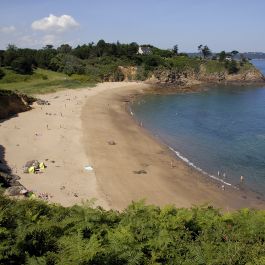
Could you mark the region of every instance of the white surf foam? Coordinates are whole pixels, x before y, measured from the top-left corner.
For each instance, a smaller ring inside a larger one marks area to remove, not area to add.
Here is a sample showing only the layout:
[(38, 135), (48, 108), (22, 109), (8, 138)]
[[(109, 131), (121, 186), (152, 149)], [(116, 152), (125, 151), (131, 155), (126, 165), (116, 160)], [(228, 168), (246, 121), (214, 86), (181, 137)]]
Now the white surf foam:
[(185, 157), (179, 153), (179, 152), (172, 148), (173, 147), (168, 146), (168, 148), (176, 154), (176, 156), (195, 169), (205, 175), (223, 184), (231, 187), (236, 188), (236, 187), (231, 184), (232, 183), (227, 182), (222, 179), (221, 179), (216, 176), (209, 174), (202, 169), (195, 165), (195, 164), (188, 160), (189, 159)]

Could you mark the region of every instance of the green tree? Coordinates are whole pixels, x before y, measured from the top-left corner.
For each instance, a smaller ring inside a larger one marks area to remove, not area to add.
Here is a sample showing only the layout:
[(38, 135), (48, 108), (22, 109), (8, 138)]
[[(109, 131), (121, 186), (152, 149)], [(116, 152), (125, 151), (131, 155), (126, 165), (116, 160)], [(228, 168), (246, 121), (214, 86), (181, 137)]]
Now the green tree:
[(204, 58), (207, 58), (212, 55), (212, 53), (208, 46), (206, 44), (202, 49), (202, 53)]
[(233, 50), (232, 52), (231, 50), (231, 55), (233, 59), (239, 52), (237, 50)]
[(147, 70), (151, 70), (163, 64), (163, 60), (160, 56), (156, 55), (146, 55), (144, 61), (146, 71)]
[(127, 56), (132, 58), (134, 56), (137, 54), (139, 46), (136, 42), (133, 42), (129, 44), (127, 50)]
[(32, 74), (33, 69), (32, 66), (31, 61), (24, 57), (19, 57), (12, 61), (11, 65), (12, 69), (18, 73), (23, 74)]
[(106, 42), (102, 39), (100, 40), (99, 40), (96, 46), (97, 52), (97, 56), (99, 56), (99, 57), (103, 55), (105, 50), (107, 46)]
[(175, 44), (173, 48), (173, 52), (175, 55), (179, 55), (178, 54), (179, 49), (177, 44), (176, 45)]
[(212, 53), (208, 46), (206, 45), (203, 46), (202, 44), (198, 46), (198, 50), (200, 54), (201, 54), (204, 59), (209, 57)]
[(83, 46), (78, 45), (75, 49), (72, 50), (72, 54), (81, 59), (88, 59), (89, 57), (93, 57), (93, 51), (95, 48), (94, 49), (94, 44), (92, 43), (88, 44), (87, 46), (87, 44), (81, 45)]
[(238, 65), (237, 67), (237, 62), (234, 60), (230, 61), (232, 62), (226, 61), (225, 66), (228, 71), (229, 74), (236, 74), (239, 70)]
[(201, 43), (198, 47), (198, 52), (201, 54), (201, 58), (203, 54), (202, 53), (203, 45)]
[(219, 54), (219, 61), (222, 62), (225, 60), (226, 56), (226, 52), (225, 51), (221, 51)]
[(0, 50), (0, 67), (3, 66), (4, 59), (4, 55), (5, 51), (4, 50)]
[(4, 60), (3, 61), (5, 66), (11, 66), (12, 61), (16, 59), (18, 56), (18, 49), (15, 45), (11, 44), (10, 43), (7, 47), (6, 51), (5, 51), (3, 56), (4, 58)]
[(62, 44), (61, 46), (57, 48), (57, 50), (59, 53), (63, 53), (66, 54), (71, 53), (72, 49), (72, 47), (68, 44)]
[(50, 64), (51, 59), (57, 55), (57, 51), (55, 49), (54, 50), (52, 45), (47, 45), (42, 49), (38, 50), (36, 56), (36, 60), (37, 66), (46, 69), (48, 69)]
[(0, 79), (1, 79), (5, 76), (5, 72), (0, 68)]

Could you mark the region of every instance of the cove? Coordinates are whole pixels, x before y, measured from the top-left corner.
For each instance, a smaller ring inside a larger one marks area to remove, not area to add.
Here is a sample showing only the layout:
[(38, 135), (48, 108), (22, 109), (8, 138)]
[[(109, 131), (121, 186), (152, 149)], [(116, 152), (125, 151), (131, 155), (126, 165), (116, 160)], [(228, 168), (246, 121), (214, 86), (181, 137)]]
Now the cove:
[(255, 85), (250, 86), (226, 85), (208, 85), (206, 90), (202, 92), (193, 93), (162, 95), (145, 95), (140, 98), (131, 105), (132, 110), (137, 120), (154, 135), (171, 148), (177, 152), (178, 156), (198, 169), (202, 170), (226, 183), (236, 186), (240, 185), (240, 175), (244, 176), (244, 188), (250, 189), (262, 195), (265, 193), (265, 86)]

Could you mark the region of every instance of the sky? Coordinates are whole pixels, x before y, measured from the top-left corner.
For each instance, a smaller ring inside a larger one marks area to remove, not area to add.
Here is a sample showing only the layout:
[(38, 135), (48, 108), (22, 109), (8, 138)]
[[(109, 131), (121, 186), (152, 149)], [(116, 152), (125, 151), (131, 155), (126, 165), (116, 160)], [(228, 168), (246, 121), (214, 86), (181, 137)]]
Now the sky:
[(199, 44), (207, 45), (214, 52), (237, 50), (241, 52), (253, 52), (258, 51), (265, 52), (265, 0), (130, 0), (1, 0), (0, 11), (0, 49), (5, 49), (8, 44), (14, 44), (20, 47), (40, 48), (48, 44), (56, 46), (67, 43), (73, 46), (86, 43), (93, 42), (103, 39), (107, 42), (118, 42), (125, 43), (136, 42), (140, 44), (151, 44), (162, 49), (170, 49), (177, 43), (181, 52), (196, 52)]

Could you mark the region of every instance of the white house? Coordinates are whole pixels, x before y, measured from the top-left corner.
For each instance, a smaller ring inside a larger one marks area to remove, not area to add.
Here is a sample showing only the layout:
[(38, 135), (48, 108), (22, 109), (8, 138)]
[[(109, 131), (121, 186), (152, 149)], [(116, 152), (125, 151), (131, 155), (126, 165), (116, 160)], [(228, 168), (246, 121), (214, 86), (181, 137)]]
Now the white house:
[(138, 54), (145, 55), (153, 53), (152, 52), (150, 47), (146, 46), (139, 46), (138, 50)]

